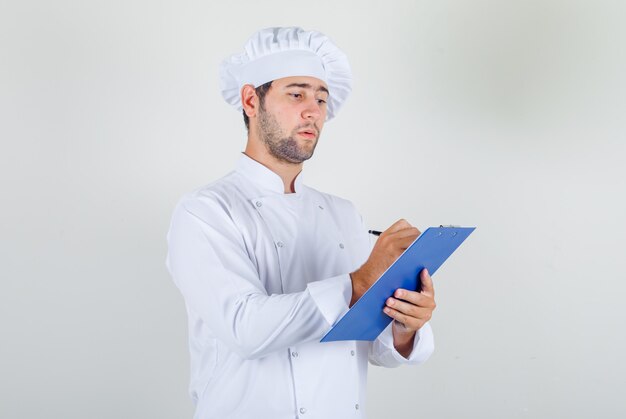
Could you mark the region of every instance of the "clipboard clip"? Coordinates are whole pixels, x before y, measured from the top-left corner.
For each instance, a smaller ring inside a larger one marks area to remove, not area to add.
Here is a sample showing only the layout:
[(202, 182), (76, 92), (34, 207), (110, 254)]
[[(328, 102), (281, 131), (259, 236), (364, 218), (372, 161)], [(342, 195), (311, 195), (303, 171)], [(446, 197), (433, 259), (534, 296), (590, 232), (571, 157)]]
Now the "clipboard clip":
[[(440, 225), (439, 229), (440, 228), (460, 228), (460, 226), (452, 225)], [(453, 237), (457, 236), (457, 232), (456, 230), (451, 232), (451, 236)], [(439, 237), (443, 235), (443, 232), (439, 231), (438, 235), (437, 236)]]

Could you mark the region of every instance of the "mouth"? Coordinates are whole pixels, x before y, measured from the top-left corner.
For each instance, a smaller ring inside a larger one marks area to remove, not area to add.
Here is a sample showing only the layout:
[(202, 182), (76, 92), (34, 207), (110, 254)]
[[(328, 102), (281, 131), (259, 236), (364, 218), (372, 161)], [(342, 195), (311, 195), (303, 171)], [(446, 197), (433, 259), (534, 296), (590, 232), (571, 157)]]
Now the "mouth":
[(305, 129), (307, 130), (298, 131), (297, 133), (305, 138), (310, 139), (316, 138), (317, 136), (317, 131), (313, 129)]

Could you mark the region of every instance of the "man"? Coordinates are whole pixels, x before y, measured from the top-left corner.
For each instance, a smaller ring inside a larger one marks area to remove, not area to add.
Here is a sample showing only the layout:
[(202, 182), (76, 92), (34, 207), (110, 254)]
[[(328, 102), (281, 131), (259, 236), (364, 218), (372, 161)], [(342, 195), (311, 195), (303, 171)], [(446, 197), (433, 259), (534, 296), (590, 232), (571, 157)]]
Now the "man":
[(333, 117), (350, 92), (350, 70), (345, 56), (324, 34), (295, 28), (270, 28), (259, 31), (249, 39), (244, 52), (223, 62), (221, 70), (222, 92), (227, 101), (243, 111), (248, 133), (247, 145), (234, 172), (183, 197), (175, 209), (168, 235), (169, 248), (167, 265), (184, 298), (188, 313), (192, 376), (190, 390), (196, 409), (195, 418), (331, 418), (364, 417), (367, 362), (388, 367), (424, 362), (433, 351), (433, 336), (428, 323), (435, 305), (431, 278), (425, 270), (421, 274), (423, 291), (397, 290), (384, 309), (395, 321), (373, 342), (351, 341), (320, 343), (320, 339), (420, 233), (403, 219), (389, 227), (370, 250), (368, 234), (357, 211), (349, 201), (304, 186), (302, 179), (303, 162), (312, 156), (325, 121)]

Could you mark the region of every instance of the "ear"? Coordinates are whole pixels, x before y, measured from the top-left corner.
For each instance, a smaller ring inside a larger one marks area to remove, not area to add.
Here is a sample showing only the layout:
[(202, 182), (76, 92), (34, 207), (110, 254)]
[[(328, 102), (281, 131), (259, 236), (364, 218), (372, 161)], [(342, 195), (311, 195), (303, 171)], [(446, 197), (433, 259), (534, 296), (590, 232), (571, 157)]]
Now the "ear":
[(249, 118), (255, 117), (258, 111), (258, 97), (255, 90), (254, 86), (250, 84), (247, 84), (242, 87), (240, 94), (242, 96), (240, 97), (243, 109), (246, 114)]

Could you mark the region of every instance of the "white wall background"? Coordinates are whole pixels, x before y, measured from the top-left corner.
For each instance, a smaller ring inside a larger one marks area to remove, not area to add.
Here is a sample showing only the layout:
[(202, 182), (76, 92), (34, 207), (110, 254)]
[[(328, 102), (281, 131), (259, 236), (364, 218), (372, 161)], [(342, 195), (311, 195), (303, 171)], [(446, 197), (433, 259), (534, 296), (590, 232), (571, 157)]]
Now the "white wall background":
[(278, 25), (297, 25), (327, 33), (348, 53), (354, 71), (354, 92), (337, 119), (327, 125), (315, 157), (305, 168), (309, 185), (353, 200), (374, 229), (384, 228), (402, 216), (422, 228), (442, 224), (476, 225), (477, 231), (435, 276), (438, 306), (433, 322), (438, 349), (429, 362), (417, 368), (370, 369), (369, 418), (623, 418), (626, 414), (623, 396), (626, 384), (624, 319), (626, 223), (626, 119), (626, 5), (623, 1), (519, 0), (344, 2), (74, 1), (31, 1), (0, 2), (0, 339), (0, 418), (190, 418), (193, 410), (187, 395), (188, 363), (184, 302), (165, 271), (165, 235), (174, 204), (182, 194), (230, 171), (245, 143), (242, 118), (220, 99), (216, 70), (221, 58), (238, 51), (254, 29)]

